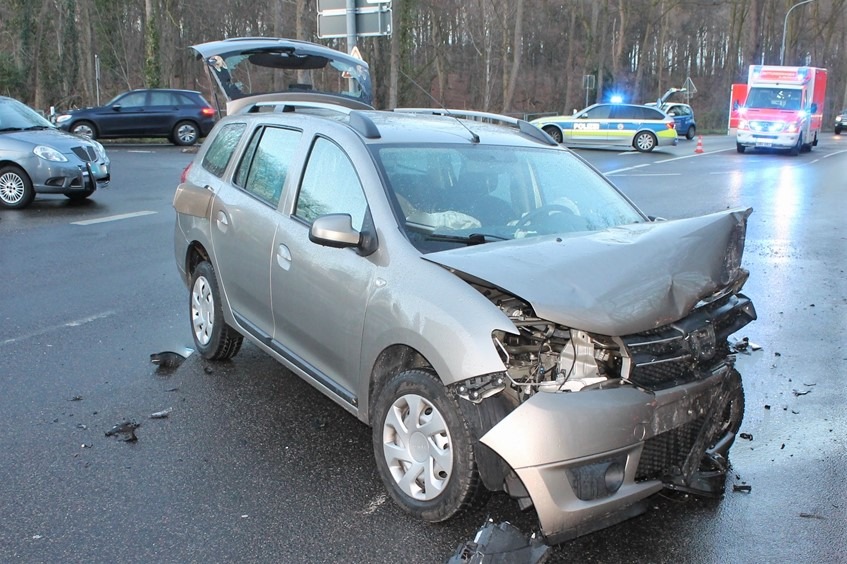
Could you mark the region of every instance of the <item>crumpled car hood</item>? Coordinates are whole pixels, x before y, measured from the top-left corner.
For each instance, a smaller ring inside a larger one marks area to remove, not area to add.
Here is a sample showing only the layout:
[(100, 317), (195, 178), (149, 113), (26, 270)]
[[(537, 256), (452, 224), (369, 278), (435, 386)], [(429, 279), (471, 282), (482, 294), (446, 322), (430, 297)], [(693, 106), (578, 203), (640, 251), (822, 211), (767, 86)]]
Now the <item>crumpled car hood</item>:
[[(622, 226), (596, 232), (568, 235), (538, 237), (478, 245), (427, 254), (423, 258), (475, 279), (489, 283), (530, 303), (538, 317), (573, 328), (611, 336), (627, 335), (662, 326), (683, 318), (700, 300), (733, 283), (747, 272), (740, 269), (731, 275), (726, 272), (727, 253), (737, 253), (736, 261), (740, 264), (747, 218), (753, 209), (736, 209), (695, 218)], [(731, 245), (732, 239), (741, 237), (736, 245)]]

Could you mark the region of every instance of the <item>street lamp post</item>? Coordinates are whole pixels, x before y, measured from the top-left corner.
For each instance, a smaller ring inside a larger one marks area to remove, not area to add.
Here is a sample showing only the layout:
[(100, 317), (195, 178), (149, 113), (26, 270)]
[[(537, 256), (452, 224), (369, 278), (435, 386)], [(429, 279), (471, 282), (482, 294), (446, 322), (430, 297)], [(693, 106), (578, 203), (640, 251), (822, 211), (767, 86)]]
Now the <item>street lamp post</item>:
[(792, 6), (787, 12), (784, 19), (784, 23), (782, 37), (782, 42), (780, 52), (780, 65), (782, 66), (784, 62), (785, 43), (787, 27), (787, 22), (789, 14), (796, 8), (803, 5), (811, 2), (815, 0), (804, 0)]

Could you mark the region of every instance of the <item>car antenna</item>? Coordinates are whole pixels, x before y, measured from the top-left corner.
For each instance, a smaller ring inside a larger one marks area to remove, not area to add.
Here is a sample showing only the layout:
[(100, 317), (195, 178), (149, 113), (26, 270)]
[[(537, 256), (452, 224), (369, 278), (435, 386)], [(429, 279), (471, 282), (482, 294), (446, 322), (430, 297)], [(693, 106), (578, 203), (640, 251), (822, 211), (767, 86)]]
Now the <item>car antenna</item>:
[(399, 70), (400, 73), (434, 102), (438, 106), (444, 111), (445, 115), (453, 118), (464, 128), (470, 133), (472, 143), (478, 144), (480, 140), (479, 136), (474, 132), (465, 124), (464, 124), (460, 118), (454, 115), (439, 101), (407, 74), (401, 70)]

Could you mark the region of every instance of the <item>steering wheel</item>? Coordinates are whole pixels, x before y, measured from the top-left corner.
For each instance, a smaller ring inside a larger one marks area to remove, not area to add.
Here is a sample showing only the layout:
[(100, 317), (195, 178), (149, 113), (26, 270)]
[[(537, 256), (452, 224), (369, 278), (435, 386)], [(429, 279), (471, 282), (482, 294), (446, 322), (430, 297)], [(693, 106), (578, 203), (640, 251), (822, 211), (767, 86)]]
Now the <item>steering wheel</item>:
[(567, 206), (559, 204), (546, 204), (529, 212), (517, 221), (516, 229), (520, 230), (538, 220), (544, 218), (548, 218), (559, 213), (566, 213), (570, 215), (575, 215), (572, 209)]

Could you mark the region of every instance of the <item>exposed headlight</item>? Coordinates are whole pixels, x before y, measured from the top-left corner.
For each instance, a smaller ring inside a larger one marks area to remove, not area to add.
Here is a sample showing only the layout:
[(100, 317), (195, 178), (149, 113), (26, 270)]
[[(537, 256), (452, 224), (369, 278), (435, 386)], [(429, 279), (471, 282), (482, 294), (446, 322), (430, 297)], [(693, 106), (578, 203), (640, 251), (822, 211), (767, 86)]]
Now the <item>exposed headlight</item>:
[(94, 140), (89, 140), (95, 148), (98, 156), (101, 160), (107, 158), (106, 151), (102, 144)]
[(51, 147), (43, 145), (39, 145), (33, 149), (33, 153), (44, 160), (56, 162), (67, 162), (68, 160), (65, 156), (55, 149)]
[(59, 124), (69, 120), (72, 116), (68, 114), (62, 114), (57, 117), (56, 118), (56, 123)]

